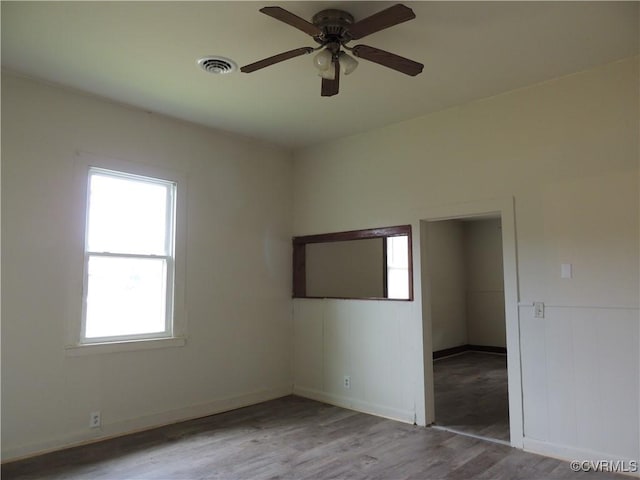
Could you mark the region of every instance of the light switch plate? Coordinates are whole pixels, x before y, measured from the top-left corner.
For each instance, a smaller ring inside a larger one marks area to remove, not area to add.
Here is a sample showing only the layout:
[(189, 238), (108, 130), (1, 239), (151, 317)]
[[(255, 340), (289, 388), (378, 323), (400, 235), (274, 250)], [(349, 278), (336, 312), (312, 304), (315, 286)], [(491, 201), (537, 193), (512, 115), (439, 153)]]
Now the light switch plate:
[(544, 303), (542, 302), (534, 302), (534, 318), (544, 318)]
[(561, 278), (568, 279), (572, 278), (572, 264), (566, 263), (562, 264), (561, 265)]

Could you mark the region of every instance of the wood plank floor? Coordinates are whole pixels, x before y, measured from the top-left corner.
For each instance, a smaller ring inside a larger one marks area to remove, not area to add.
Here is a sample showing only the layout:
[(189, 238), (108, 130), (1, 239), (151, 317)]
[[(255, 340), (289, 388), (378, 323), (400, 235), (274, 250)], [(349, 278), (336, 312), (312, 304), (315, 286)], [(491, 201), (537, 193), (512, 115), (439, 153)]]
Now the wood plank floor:
[(609, 479), (625, 477), (601, 473), (573, 473), (566, 462), (523, 452), (506, 446), (430, 428), (419, 427), (356, 412), (293, 396), (289, 396), (250, 407), (20, 461), (2, 465), (2, 479), (76, 480), (189, 479), (423, 479)]
[(459, 431), (509, 442), (508, 392), (506, 356), (501, 355), (473, 352), (468, 352), (434, 361), (435, 414), (436, 424)]

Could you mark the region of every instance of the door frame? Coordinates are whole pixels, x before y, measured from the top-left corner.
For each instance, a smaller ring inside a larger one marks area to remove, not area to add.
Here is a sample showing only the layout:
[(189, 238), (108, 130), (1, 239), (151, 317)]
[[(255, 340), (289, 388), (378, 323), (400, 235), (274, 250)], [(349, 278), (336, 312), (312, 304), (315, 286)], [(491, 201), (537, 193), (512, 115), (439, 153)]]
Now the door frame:
[(502, 238), (506, 335), (509, 408), (510, 442), (512, 447), (523, 448), (523, 439), (524, 433), (519, 312), (518, 307), (519, 295), (514, 197), (505, 197), (432, 207), (424, 210), (420, 216), (420, 228), (413, 234), (419, 234), (420, 256), (417, 270), (421, 277), (423, 346), (426, 424), (432, 424), (435, 419), (431, 300), (431, 292), (429, 274), (429, 259), (426, 253), (426, 243), (428, 235), (428, 223), (433, 221), (454, 220), (493, 214), (500, 214), (502, 226)]

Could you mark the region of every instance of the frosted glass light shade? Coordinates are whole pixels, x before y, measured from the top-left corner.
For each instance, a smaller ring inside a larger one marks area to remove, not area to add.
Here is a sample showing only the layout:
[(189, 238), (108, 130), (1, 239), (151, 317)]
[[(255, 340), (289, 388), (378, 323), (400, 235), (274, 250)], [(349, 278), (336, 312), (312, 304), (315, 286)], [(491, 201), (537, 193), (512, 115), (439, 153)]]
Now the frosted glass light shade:
[(320, 72), (320, 74), (319, 74), (322, 78), (330, 80), (334, 80), (335, 78), (335, 67), (333, 61), (326, 70)]
[(332, 63), (332, 53), (326, 49), (322, 49), (318, 54), (314, 56), (314, 65), (318, 70), (322, 72), (328, 70)]
[(339, 63), (343, 74), (348, 75), (354, 71), (358, 67), (358, 62), (351, 56), (344, 52), (339, 52)]

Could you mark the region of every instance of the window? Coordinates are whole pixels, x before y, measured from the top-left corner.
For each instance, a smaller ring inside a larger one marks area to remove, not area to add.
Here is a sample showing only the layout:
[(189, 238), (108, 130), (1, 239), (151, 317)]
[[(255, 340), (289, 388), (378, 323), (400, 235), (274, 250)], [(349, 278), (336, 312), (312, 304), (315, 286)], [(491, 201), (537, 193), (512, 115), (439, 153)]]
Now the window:
[(83, 309), (80, 343), (85, 344), (172, 337), (173, 333), (174, 263), (176, 182), (91, 167), (88, 176), (87, 201), (87, 222), (85, 237)]
[(398, 299), (406, 299), (410, 297), (409, 286), (409, 255), (408, 236), (394, 236), (386, 238), (387, 246), (386, 244), (387, 280), (387, 298)]

